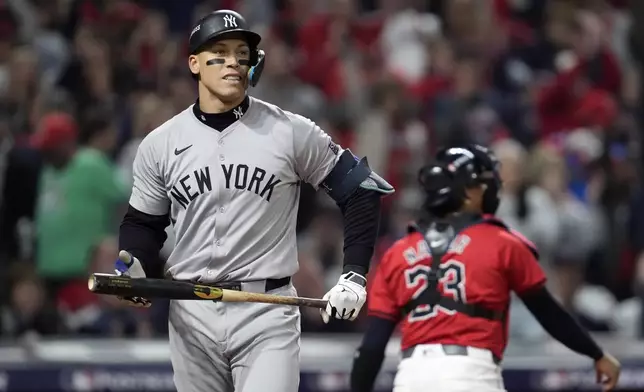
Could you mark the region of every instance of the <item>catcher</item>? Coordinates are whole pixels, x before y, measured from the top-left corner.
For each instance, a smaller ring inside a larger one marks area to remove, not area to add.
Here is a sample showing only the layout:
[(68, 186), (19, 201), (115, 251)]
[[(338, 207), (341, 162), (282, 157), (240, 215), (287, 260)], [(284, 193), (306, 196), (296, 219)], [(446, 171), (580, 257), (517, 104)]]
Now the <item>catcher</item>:
[(501, 372), (501, 363), (508, 338), (508, 313), (511, 291), (515, 292), (550, 335), (572, 350), (594, 360), (598, 380), (606, 391), (614, 390), (621, 370), (618, 361), (600, 348), (592, 338), (554, 298), (545, 286), (546, 278), (538, 262), (538, 252), (533, 245), (493, 216), (499, 203), (500, 180), (496, 158), (485, 148), (476, 144), (440, 151), (435, 162), (422, 168), (419, 173), (419, 181), (427, 197), (424, 209), (433, 219), (410, 227), (408, 235), (388, 249), (377, 269), (368, 303), (369, 320), (367, 330), (354, 361), (351, 377), (351, 392), (370, 392), (384, 357), (385, 348), (396, 326), (401, 323), (402, 340), (401, 344), (402, 356), (394, 382), (394, 392), (411, 392), (431, 390), (437, 392), (500, 392), (505, 390)]

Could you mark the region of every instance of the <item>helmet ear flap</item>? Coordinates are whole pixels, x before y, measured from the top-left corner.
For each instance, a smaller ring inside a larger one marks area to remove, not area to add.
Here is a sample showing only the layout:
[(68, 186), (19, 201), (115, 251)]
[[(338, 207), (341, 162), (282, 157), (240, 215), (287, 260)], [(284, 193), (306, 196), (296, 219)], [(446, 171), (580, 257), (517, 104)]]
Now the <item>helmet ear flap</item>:
[(260, 78), (263, 71), (264, 66), (265, 52), (260, 49), (256, 49), (251, 51), (251, 56), (250, 61), (251, 67), (249, 68), (248, 75), (249, 84), (254, 88), (258, 83)]
[(418, 180), (424, 191), (427, 197), (423, 207), (435, 216), (443, 216), (458, 210), (463, 204), (465, 200), (465, 190), (462, 184), (449, 167), (447, 163), (436, 161), (429, 165), (425, 166), (419, 171)]
[(452, 186), (452, 179), (446, 166), (443, 162), (436, 161), (421, 168), (418, 174), (418, 181), (426, 193), (445, 193), (448, 191), (441, 191)]

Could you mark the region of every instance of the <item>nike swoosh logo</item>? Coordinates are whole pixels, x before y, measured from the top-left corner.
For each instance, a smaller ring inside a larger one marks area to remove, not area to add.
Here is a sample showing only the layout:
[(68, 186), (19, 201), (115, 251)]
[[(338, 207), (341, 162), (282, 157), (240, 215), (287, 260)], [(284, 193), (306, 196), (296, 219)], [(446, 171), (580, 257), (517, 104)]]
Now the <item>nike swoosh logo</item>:
[(175, 156), (177, 156), (181, 154), (193, 146), (191, 145), (188, 146), (180, 150), (175, 148), (174, 152)]
[(431, 246), (436, 248), (439, 247), (443, 246), (446, 242), (445, 240), (433, 240), (435, 241), (431, 241)]

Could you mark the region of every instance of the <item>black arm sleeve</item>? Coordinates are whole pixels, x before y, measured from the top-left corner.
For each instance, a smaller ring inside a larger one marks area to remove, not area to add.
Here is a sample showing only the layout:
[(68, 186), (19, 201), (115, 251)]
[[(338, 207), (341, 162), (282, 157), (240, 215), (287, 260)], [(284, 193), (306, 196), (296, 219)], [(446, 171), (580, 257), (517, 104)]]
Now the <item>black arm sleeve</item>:
[(147, 214), (129, 206), (127, 211), (120, 226), (119, 235), (119, 246), (121, 250), (126, 250), (139, 259), (146, 274), (146, 276), (151, 277), (161, 278), (163, 273), (163, 263), (159, 254), (167, 238), (165, 230), (169, 223), (169, 215), (156, 216)]
[(354, 359), (350, 377), (350, 387), (351, 392), (371, 392), (385, 356), (385, 352), (387, 344), (394, 330), (397, 323), (391, 320), (370, 316), (368, 319), (368, 325), (361, 345), (358, 349)]
[(353, 271), (365, 277), (369, 269), (370, 263), (374, 250), (379, 228), (381, 199), (381, 194), (375, 191), (362, 188), (358, 188), (345, 202), (338, 204), (343, 216), (344, 224), (344, 262), (343, 273)]
[(546, 331), (554, 338), (573, 351), (596, 360), (600, 359), (603, 355), (603, 351), (592, 338), (586, 330), (575, 320), (571, 314), (567, 311), (557, 302), (546, 288), (544, 287), (524, 294), (520, 297), (530, 311)]

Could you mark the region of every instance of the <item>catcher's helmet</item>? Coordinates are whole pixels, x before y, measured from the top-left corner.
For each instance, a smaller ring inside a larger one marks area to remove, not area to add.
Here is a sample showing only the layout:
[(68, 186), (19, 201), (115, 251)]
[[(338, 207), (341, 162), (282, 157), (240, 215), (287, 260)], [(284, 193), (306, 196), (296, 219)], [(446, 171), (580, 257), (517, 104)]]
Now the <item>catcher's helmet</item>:
[(489, 214), (495, 214), (500, 202), (500, 197), (499, 193), (502, 187), (502, 182), (499, 171), (500, 165), (498, 160), (491, 150), (486, 147), (476, 144), (470, 144), (466, 148), (473, 153), (478, 164), (483, 170), (482, 182), (487, 185), (483, 198), (483, 203), (482, 208), (484, 213)]
[(248, 76), (250, 85), (254, 87), (258, 83), (263, 67), (263, 62), (265, 54), (263, 50), (257, 49), (262, 37), (259, 34), (250, 30), (246, 21), (242, 15), (232, 10), (219, 10), (211, 13), (200, 19), (192, 30), (189, 39), (189, 51), (192, 56), (202, 51), (206, 44), (214, 40), (225, 39), (227, 35), (234, 33), (241, 34), (249, 45), (250, 49), (250, 56)]
[(465, 201), (467, 188), (485, 184), (494, 179), (494, 173), (490, 172), (482, 157), (486, 155), (485, 150), (472, 151), (477, 147), (470, 145), (465, 147), (454, 147), (439, 151), (434, 162), (421, 168), (418, 174), (418, 180), (426, 195), (425, 208), (434, 215), (441, 217), (459, 210)]

